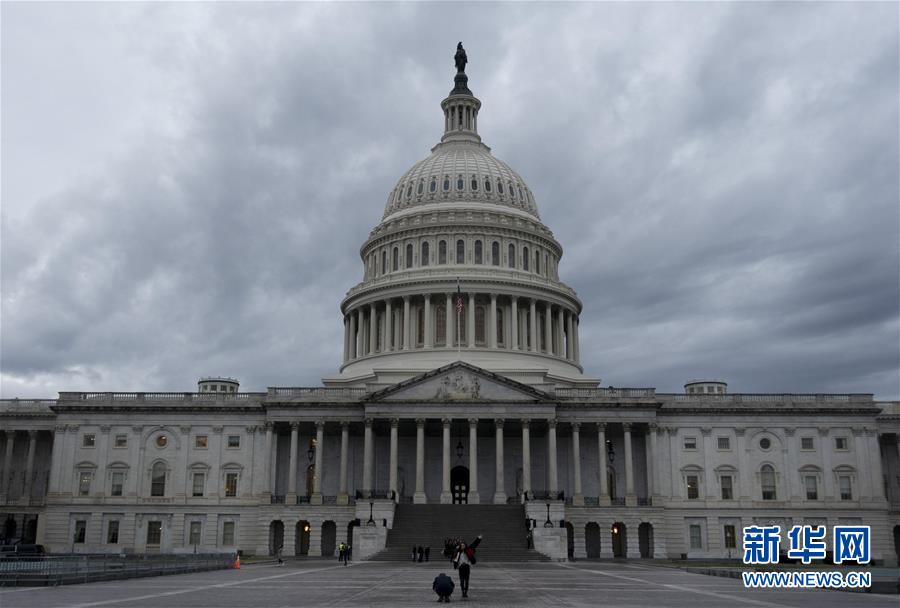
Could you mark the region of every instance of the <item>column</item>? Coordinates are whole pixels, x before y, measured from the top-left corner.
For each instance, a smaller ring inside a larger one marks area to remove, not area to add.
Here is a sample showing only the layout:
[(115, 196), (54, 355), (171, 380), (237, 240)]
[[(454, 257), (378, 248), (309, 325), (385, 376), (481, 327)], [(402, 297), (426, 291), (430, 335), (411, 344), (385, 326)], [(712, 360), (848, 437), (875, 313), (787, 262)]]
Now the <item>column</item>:
[(349, 318), (345, 315), (343, 322), (344, 326), (344, 332), (343, 355), (343, 362), (346, 363), (349, 359), (349, 351), (350, 353), (349, 340), (350, 333), (349, 324)]
[(313, 482), (313, 491), (310, 500), (310, 504), (317, 505), (321, 505), (323, 502), (321, 487), (322, 478), (324, 473), (323, 467), (324, 439), (325, 422), (320, 420), (315, 422), (316, 430), (315, 464)]
[(711, 432), (713, 430), (709, 427), (704, 427), (700, 429), (701, 433), (701, 443), (702, 455), (703, 479), (704, 491), (700, 496), (705, 496), (708, 500), (712, 500), (716, 498), (715, 491), (716, 483), (714, 479), (714, 461)]
[(537, 339), (536, 306), (536, 301), (531, 298), (529, 309), (529, 352), (536, 352), (538, 340)]
[[(56, 494), (60, 492), (61, 476), (62, 469), (61, 464), (63, 457), (63, 444), (65, 439), (66, 429), (65, 425), (57, 425), (54, 429), (52, 437), (52, 448), (48, 494)], [(5, 484), (4, 479), (0, 479), (0, 505), (3, 501), (2, 497), (5, 492)], [(12, 431), (6, 431), (8, 438)]]
[(877, 429), (866, 429), (866, 433), (869, 445), (869, 457), (870, 469), (873, 479), (872, 496), (874, 500), (885, 500), (883, 472), (880, 446)]
[(580, 460), (580, 422), (574, 422), (571, 424), (572, 430), (572, 453), (574, 473), (573, 506), (584, 506), (584, 500), (582, 490), (581, 465)]
[(633, 460), (631, 431), (632, 423), (623, 423), (624, 435), (625, 466), (626, 488), (626, 492), (625, 496), (626, 502), (626, 506), (636, 506), (637, 502), (634, 487)]
[(297, 460), (298, 452), (298, 432), (299, 422), (290, 422), (291, 433), (289, 461), (288, 492), (286, 500), (286, 504), (296, 504), (297, 484), (297, 468), (298, 464)]
[(364, 452), (363, 475), (363, 487), (362, 489), (364, 498), (369, 498), (373, 490), (373, 465), (374, 455), (373, 432), (372, 425), (374, 420), (370, 418), (366, 418), (364, 430)]
[[(597, 423), (598, 439), (598, 465), (599, 469), (598, 473), (599, 487), (599, 506), (609, 506), (611, 503), (609, 492), (607, 466), (607, 451), (605, 433), (606, 427), (606, 423)], [(601, 542), (601, 549), (604, 543)]]
[(397, 482), (398, 472), (398, 434), (399, 418), (392, 418), (390, 421), (390, 441), (389, 464), (389, 497), (392, 496), (395, 501), (399, 501)]
[(517, 297), (513, 296), (511, 299), (511, 307), (510, 305), (511, 312), (510, 317), (511, 321), (510, 330), (510, 349), (519, 349), (518, 334), (518, 322)]
[(569, 312), (566, 313), (566, 359), (573, 360), (574, 347), (572, 314)]
[(448, 504), (452, 503), (452, 498), (450, 478), (450, 428), (451, 420), (448, 418), (442, 418), (443, 434), (442, 465), (442, 491), (440, 499), (441, 504)]
[(488, 333), (489, 337), (489, 347), (492, 349), (496, 349), (498, 345), (497, 338), (497, 298), (496, 294), (490, 294), (490, 311), (489, 322), (490, 324)]
[(506, 504), (507, 498), (505, 491), (504, 472), (504, 448), (503, 439), (504, 421), (501, 417), (495, 420), (495, 444), (496, 448), (495, 455), (495, 492), (493, 500), (494, 504)]
[(834, 487), (835, 480), (831, 457), (833, 445), (829, 445), (829, 427), (819, 427), (818, 431), (820, 436), (819, 447), (819, 451), (822, 455), (823, 459), (823, 475), (824, 497), (826, 501), (833, 501), (835, 496)]
[(272, 468), (272, 448), (273, 424), (270, 420), (265, 423), (265, 456), (264, 460), (263, 491), (264, 496), (262, 500), (263, 504), (269, 504), (271, 501), (270, 495), (274, 493), (271, 470)]
[(376, 303), (370, 304), (369, 323), (369, 345), (368, 354), (375, 354), (377, 350), (377, 318)]
[(434, 342), (433, 338), (434, 330), (432, 323), (432, 313), (431, 294), (424, 294), (424, 331), (425, 333), (423, 341), (425, 348), (433, 348)]
[(404, 296), (403, 299), (404, 304), (403, 313), (403, 323), (402, 346), (403, 350), (410, 350), (410, 296)]
[(530, 445), (530, 419), (522, 419), (522, 453), (523, 475), (523, 499), (526, 500), (531, 497), (531, 468)]
[(467, 324), (467, 340), (469, 349), (475, 347), (475, 293), (468, 293), (468, 308), (466, 312)]
[(650, 423), (649, 427), (650, 443), (648, 457), (648, 463), (650, 463), (650, 473), (648, 482), (651, 486), (648, 490), (648, 494), (651, 498), (651, 502), (653, 502), (653, 497), (657, 497), (662, 493), (660, 492), (661, 478), (659, 468), (656, 460), (658, 452), (658, 435), (659, 429), (657, 423)]
[(865, 435), (865, 429), (861, 427), (852, 428), (853, 451), (855, 454), (858, 488), (853, 488), (859, 492), (855, 495), (857, 500), (868, 499), (872, 496), (871, 471), (867, 463), (868, 457), (868, 452)]
[(424, 489), (424, 470), (425, 466), (424, 447), (424, 433), (425, 419), (419, 417), (416, 421), (416, 470), (415, 493), (413, 499), (414, 504), (425, 504), (427, 501)]
[(545, 302), (545, 320), (544, 327), (545, 335), (544, 339), (545, 343), (545, 352), (552, 355), (554, 351), (553, 346), (552, 319), (552, 307), (550, 302)]
[(451, 292), (446, 294), (445, 315), (445, 344), (447, 348), (452, 348), (454, 345), (455, 332), (453, 326), (455, 318)]
[(349, 503), (348, 492), (348, 462), (349, 440), (349, 421), (341, 421), (341, 445), (340, 460), (339, 483), (339, 491), (337, 499), (337, 503), (341, 505), (345, 505)]
[(792, 427), (784, 427), (786, 449), (782, 451), (784, 458), (784, 475), (786, 490), (786, 495), (792, 502), (799, 502), (801, 499), (801, 493), (805, 494), (802, 489), (803, 480), (800, 479), (799, 466), (797, 459), (799, 452), (799, 439), (796, 435), (796, 428)]
[[(25, 504), (29, 504), (32, 490), (34, 461), (37, 438), (37, 431), (33, 430), (28, 430), (29, 441), (26, 462), (25, 478), (24, 483), (23, 492), (20, 498), (20, 503)], [(96, 483), (102, 483), (102, 480), (97, 480)]]
[(559, 491), (558, 484), (557, 440), (556, 429), (557, 423), (557, 419), (548, 419), (548, 480), (550, 499), (556, 499)]
[(554, 349), (555, 355), (561, 357), (564, 355), (564, 311), (562, 307), (559, 307), (557, 314), (556, 337), (556, 343)]
[(393, 312), (391, 299), (387, 299), (386, 303), (384, 341), (383, 352), (389, 352), (394, 350), (393, 341)]
[(349, 312), (350, 322), (349, 351), (349, 358), (354, 360), (357, 356), (357, 335), (356, 337), (357, 329), (356, 330), (357, 322), (357, 315), (355, 311)]
[(5, 454), (3, 465), (3, 476), (0, 480), (0, 486), (2, 486), (2, 495), (5, 499), (4, 502), (8, 501), (10, 485), (10, 471), (15, 438), (15, 431), (7, 428), (4, 432), (6, 437)]
[(576, 315), (573, 321), (573, 355), (575, 363), (580, 363), (580, 352), (579, 329), (579, 317)]
[(469, 481), (468, 504), (479, 504), (480, 500), (480, 495), (478, 489), (478, 469), (477, 446), (477, 430), (478, 418), (472, 418), (468, 420), (469, 424)]

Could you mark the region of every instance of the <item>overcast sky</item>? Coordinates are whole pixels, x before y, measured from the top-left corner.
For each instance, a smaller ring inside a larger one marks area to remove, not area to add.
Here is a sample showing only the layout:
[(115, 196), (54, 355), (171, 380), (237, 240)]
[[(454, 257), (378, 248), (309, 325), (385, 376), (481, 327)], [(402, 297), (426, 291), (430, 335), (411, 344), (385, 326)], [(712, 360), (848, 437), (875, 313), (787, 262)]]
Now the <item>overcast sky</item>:
[(726, 378), (731, 392), (872, 392), (879, 398), (900, 399), (900, 225), (898, 193), (898, 3), (626, 4), (4, 4), (2, 12), (2, 397), (53, 397), (61, 390), (194, 390), (199, 375), (233, 375), (247, 391), (275, 385), (314, 385), (338, 369), (343, 347), (339, 300), (363, 275), (358, 249), (380, 217), (395, 181), (439, 139), (443, 124), (439, 103), (452, 87), (454, 45), (462, 39), (468, 52), (470, 87), (483, 102), (478, 128), (486, 143), (529, 182), (544, 220), (564, 247), (561, 276), (583, 299), (581, 355), (587, 373), (615, 386), (652, 386), (671, 393), (690, 378)]

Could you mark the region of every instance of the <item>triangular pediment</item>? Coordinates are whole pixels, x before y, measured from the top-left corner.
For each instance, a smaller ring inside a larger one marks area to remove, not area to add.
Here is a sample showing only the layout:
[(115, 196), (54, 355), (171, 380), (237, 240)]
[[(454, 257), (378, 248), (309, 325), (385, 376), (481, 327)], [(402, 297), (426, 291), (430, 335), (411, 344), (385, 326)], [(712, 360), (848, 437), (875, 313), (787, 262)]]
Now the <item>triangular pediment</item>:
[(525, 401), (542, 402), (552, 400), (548, 395), (528, 385), (517, 382), (506, 377), (461, 361), (449, 364), (371, 394), (368, 401), (402, 401), (473, 402), (510, 401), (521, 402)]

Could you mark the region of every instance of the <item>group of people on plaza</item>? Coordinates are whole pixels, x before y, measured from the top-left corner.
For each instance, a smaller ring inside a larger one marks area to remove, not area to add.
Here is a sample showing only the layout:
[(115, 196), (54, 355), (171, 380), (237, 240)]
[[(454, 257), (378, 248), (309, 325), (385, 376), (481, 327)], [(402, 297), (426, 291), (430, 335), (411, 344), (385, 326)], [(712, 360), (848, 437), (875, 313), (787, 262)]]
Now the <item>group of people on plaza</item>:
[(430, 557), (430, 547), (428, 546), (424, 547), (420, 545), (418, 547), (414, 546), (412, 548), (412, 561), (415, 562), (424, 562), (422, 561), (428, 562)]
[[(458, 571), (462, 598), (468, 598), (469, 582), (471, 568), (476, 562), (475, 552), (483, 537), (479, 534), (475, 540), (468, 544), (460, 539), (445, 539), (444, 556), (450, 558), (453, 567)], [(438, 596), (438, 602), (449, 602), (455, 587), (454, 580), (442, 572), (434, 580), (432, 588)]]

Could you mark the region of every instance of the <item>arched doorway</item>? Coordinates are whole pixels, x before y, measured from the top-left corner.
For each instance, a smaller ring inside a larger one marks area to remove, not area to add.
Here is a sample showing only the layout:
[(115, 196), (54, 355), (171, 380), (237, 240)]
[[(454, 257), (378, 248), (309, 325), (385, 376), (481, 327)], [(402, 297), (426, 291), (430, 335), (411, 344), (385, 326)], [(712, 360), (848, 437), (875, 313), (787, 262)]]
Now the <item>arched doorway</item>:
[(321, 548), (321, 554), (325, 557), (333, 557), (335, 553), (336, 543), (336, 526), (335, 522), (330, 520), (324, 522), (322, 525)]
[(586, 553), (588, 558), (599, 558), (601, 551), (601, 537), (600, 526), (594, 522), (589, 522), (585, 528), (585, 545)]
[(627, 544), (626, 540), (627, 530), (625, 524), (616, 521), (611, 528), (611, 533), (613, 553), (614, 557), (623, 558), (627, 556)]
[(893, 530), (893, 534), (895, 550), (899, 563), (900, 561), (900, 525), (896, 525)]
[(354, 519), (349, 522), (347, 528), (347, 533), (346, 544), (351, 547), (353, 543), (353, 529), (361, 524), (358, 519)]
[(309, 554), (310, 535), (311, 527), (308, 521), (304, 520), (299, 520), (296, 526), (295, 537), (295, 556), (304, 556)]
[(451, 485), (453, 504), (467, 504), (469, 487), (469, 468), (462, 466), (456, 466), (451, 469)]
[(30, 520), (29, 520), (25, 527), (23, 543), (28, 544), (34, 544), (36, 540), (37, 530), (37, 519), (35, 518)]
[(284, 539), (284, 526), (283, 522), (279, 520), (275, 520), (270, 523), (269, 528), (269, 555), (275, 555), (277, 549), (283, 547)]
[(565, 527), (567, 535), (567, 555), (569, 559), (574, 559), (574, 530), (573, 526), (570, 522), (566, 521), (565, 523)]
[(3, 531), (3, 535), (5, 543), (12, 544), (14, 540), (16, 532), (17, 525), (15, 520), (12, 515), (9, 515), (6, 520), (4, 524)]
[(651, 524), (647, 522), (644, 522), (639, 525), (638, 531), (639, 539), (639, 549), (641, 558), (653, 558), (653, 528)]

